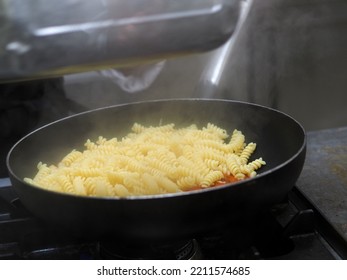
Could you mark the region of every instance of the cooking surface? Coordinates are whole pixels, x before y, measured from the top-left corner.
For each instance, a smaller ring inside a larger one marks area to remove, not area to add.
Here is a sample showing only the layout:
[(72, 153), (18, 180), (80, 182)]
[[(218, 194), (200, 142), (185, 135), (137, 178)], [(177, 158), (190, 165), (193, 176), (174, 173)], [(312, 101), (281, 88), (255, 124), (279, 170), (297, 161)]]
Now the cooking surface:
[(308, 132), (307, 153), (305, 164), (302, 173), (298, 180), (297, 184), (300, 190), (310, 198), (310, 199), (339, 231), (343, 234), (345, 239), (347, 239), (347, 127)]
[(0, 259), (275, 259), (298, 260), (316, 260), (347, 259), (347, 243), (341, 240), (329, 224), (324, 228), (324, 222), (316, 212), (295, 187), (289, 194), (289, 200), (273, 207), (270, 211), (260, 213), (259, 218), (250, 223), (232, 224), (218, 232), (218, 230), (191, 240), (182, 240), (181, 242), (164, 244), (159, 243), (141, 244), (124, 243), (93, 240), (89, 241), (77, 239), (56, 228), (51, 227), (39, 221), (24, 209), (7, 180), (3, 180), (3, 185), (0, 189)]
[[(200, 238), (198, 242), (204, 258), (233, 259), (338, 259), (347, 257), (347, 182), (346, 178), (347, 146), (347, 127), (341, 128), (308, 132), (307, 156), (303, 171), (294, 189), (289, 194), (289, 201), (275, 207), (270, 214), (263, 215), (255, 225), (251, 225), (250, 231), (242, 227), (233, 229)], [(48, 258), (70, 259), (79, 258), (104, 258), (100, 242), (88, 244), (74, 239), (46, 226), (41, 224), (24, 209), (10, 185), (8, 178), (0, 179), (0, 258), (31, 258), (35, 259)], [(190, 242), (179, 248), (180, 254), (188, 249), (188, 258), (193, 253), (190, 248), (196, 244)], [(247, 246), (235, 247), (235, 238), (241, 238), (238, 244), (244, 242)], [(125, 251), (126, 257), (134, 252)], [(106, 257), (114, 258), (114, 254)]]

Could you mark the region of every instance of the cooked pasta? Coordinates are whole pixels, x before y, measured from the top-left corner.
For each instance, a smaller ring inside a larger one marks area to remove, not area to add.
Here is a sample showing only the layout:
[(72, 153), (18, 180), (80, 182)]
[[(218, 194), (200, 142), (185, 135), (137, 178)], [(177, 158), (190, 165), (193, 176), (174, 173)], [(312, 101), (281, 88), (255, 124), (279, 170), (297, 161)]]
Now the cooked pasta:
[(40, 162), (37, 167), (38, 171), (34, 177), (24, 179), (27, 183), (47, 189), (55, 191), (87, 196), (112, 196), (119, 197), (173, 193), (211, 187), (228, 182), (227, 178), (233, 177), (236, 181), (255, 176), (257, 170), (267, 163), (261, 158), (249, 161), (256, 148), (256, 144), (251, 141), (248, 145), (245, 141), (245, 137), (241, 131), (235, 129), (232, 133), (229, 141), (227, 131), (213, 124), (209, 123), (201, 129), (194, 125), (178, 129), (172, 124), (154, 127), (146, 127), (135, 122), (130, 133), (121, 139), (113, 138), (109, 140), (101, 136), (94, 142), (89, 139), (85, 142), (85, 150), (81, 151), (73, 150), (62, 158), (58, 164), (49, 166)]

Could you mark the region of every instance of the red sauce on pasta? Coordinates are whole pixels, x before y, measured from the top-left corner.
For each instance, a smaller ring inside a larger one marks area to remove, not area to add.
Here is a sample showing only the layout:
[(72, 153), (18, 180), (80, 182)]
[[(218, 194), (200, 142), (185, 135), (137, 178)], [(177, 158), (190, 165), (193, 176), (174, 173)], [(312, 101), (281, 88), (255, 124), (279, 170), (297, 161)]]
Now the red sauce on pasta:
[[(221, 186), (226, 184), (236, 182), (240, 180), (236, 179), (233, 175), (229, 175), (227, 176), (226, 176), (222, 179), (218, 181), (213, 185), (208, 188), (214, 187)], [(204, 189), (200, 186), (196, 186), (189, 189), (189, 191), (193, 190), (197, 190)]]

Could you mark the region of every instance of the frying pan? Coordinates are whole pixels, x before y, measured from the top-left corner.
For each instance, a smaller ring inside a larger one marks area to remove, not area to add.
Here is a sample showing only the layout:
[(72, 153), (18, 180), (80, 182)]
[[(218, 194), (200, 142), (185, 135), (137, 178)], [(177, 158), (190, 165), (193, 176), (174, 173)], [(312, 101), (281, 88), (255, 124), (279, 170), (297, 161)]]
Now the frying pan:
[[(294, 119), (279, 111), (255, 104), (225, 100), (187, 99), (169, 99), (125, 104), (93, 110), (62, 119), (38, 129), (24, 137), (13, 146), (7, 157), (7, 166), (12, 184), (24, 206), (36, 216), (53, 226), (71, 231), (71, 233), (88, 238), (112, 238), (118, 240), (172, 240), (190, 237), (255, 217), (258, 212), (282, 201), (294, 185), (303, 168), (306, 150), (306, 136), (303, 127)], [(134, 122), (154, 126), (175, 123), (175, 127), (183, 127), (194, 123), (201, 127), (210, 122), (232, 132), (235, 128), (243, 131), (247, 142), (257, 142), (257, 149), (250, 160), (261, 157), (268, 163), (260, 169), (256, 177), (218, 187), (175, 194), (169, 194), (138, 197), (119, 198), (111, 197), (85, 197), (48, 191), (28, 184), (23, 181), (24, 177), (33, 177), (37, 171), (36, 166), (41, 161), (50, 164), (56, 163), (66, 154), (74, 148), (83, 150), (86, 139), (96, 139), (101, 135), (107, 138), (116, 137), (120, 138), (128, 133)]]

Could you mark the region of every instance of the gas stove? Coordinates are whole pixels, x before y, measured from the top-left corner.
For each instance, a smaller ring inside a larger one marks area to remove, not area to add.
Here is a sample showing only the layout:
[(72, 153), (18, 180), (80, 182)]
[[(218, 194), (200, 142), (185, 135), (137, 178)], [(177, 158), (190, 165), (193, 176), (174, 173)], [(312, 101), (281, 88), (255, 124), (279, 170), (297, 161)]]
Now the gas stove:
[[(164, 259), (233, 259), (240, 260), (255, 259), (318, 260), (347, 259), (347, 220), (346, 214), (345, 178), (346, 174), (343, 170), (346, 155), (340, 149), (346, 149), (347, 127), (316, 132), (308, 133), (308, 146), (307, 157), (303, 171), (297, 183), (282, 202), (260, 213), (255, 220), (233, 225), (188, 239), (167, 243), (160, 243), (150, 242), (146, 244), (117, 242), (102, 240), (82, 240), (42, 222), (30, 214), (21, 203), (10, 183), (8, 178), (0, 179), (0, 259)], [(321, 168), (328, 165), (332, 168)]]
[(125, 244), (116, 242), (81, 240), (41, 222), (31, 215), (21, 204), (7, 179), (2, 179), (2, 185), (0, 189), (0, 259), (140, 259), (289, 259), (320, 259), (324, 260), (335, 259), (347, 259), (347, 242), (343, 237), (315, 207), (307, 199), (296, 186), (288, 195), (288, 199), (261, 214), (255, 223), (250, 224), (246, 223), (237, 227), (232, 226), (188, 240), (166, 244)]

